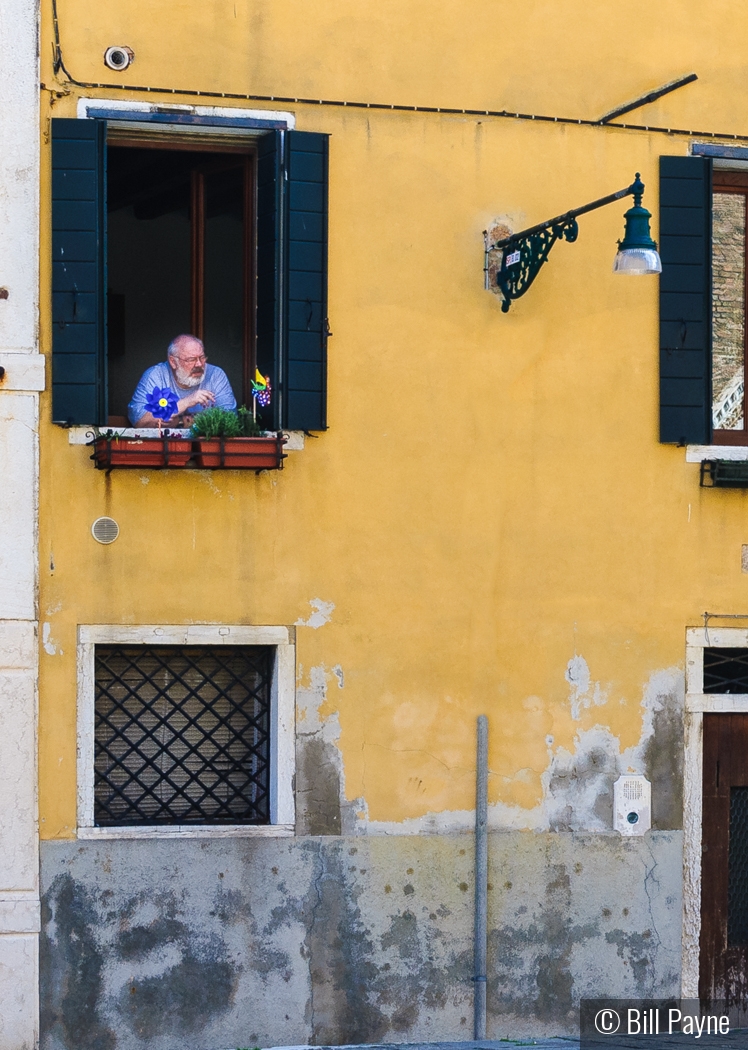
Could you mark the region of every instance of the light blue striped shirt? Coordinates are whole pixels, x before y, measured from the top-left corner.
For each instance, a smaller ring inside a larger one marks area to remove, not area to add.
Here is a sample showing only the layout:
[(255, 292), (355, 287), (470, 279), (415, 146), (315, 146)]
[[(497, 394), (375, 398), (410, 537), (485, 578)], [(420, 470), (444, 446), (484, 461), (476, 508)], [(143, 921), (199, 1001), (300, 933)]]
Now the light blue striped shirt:
[[(134, 427), (146, 411), (145, 405), (148, 397), (156, 387), (171, 389), (180, 400), (186, 396), (198, 390), (209, 390), (215, 395), (215, 406), (230, 410), (236, 410), (236, 401), (228, 377), (220, 367), (208, 364), (201, 382), (198, 387), (184, 388), (177, 385), (172, 369), (166, 361), (148, 368), (141, 378), (128, 406), (128, 414), (131, 422)], [(192, 415), (196, 415), (206, 407), (198, 404), (187, 410)]]

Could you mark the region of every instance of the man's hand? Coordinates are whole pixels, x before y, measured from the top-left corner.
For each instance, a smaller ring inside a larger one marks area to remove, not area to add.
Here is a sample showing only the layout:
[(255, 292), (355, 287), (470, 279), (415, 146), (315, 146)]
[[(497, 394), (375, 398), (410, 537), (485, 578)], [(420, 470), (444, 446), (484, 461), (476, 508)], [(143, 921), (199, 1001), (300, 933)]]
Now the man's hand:
[(196, 391), (179, 400), (177, 407), (178, 414), (182, 414), (188, 409), (198, 405), (205, 407), (209, 407), (215, 403), (215, 396), (213, 392), (208, 390), (196, 390)]

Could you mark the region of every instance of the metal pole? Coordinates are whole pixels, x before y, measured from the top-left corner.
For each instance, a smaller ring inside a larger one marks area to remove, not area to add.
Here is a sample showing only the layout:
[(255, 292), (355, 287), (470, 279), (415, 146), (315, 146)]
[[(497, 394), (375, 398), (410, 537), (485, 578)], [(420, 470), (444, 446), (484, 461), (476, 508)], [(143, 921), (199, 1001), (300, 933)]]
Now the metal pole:
[(474, 1040), (486, 1039), (487, 933), (487, 888), (488, 866), (487, 806), (488, 756), (488, 719), (483, 715), (477, 719), (477, 771), (476, 794), (475, 857), (475, 909), (474, 934)]

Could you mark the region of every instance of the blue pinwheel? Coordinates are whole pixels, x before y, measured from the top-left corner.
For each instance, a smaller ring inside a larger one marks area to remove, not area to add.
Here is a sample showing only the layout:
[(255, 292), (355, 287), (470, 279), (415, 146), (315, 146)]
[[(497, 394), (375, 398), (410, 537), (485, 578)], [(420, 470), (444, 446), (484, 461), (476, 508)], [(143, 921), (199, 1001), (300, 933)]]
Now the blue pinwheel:
[(163, 388), (155, 387), (146, 399), (145, 408), (151, 415), (160, 420), (169, 420), (176, 413), (178, 405), (178, 400), (173, 391), (167, 388)]

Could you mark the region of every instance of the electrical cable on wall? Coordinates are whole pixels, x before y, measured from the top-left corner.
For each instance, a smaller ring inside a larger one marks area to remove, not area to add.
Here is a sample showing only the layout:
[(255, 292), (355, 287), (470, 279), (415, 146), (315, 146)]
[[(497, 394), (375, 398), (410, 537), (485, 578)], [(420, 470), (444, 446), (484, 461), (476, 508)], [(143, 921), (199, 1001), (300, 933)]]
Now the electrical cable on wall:
[[(137, 92), (217, 99), (331, 107), (356, 108), (384, 111), (424, 113), (511, 119), (593, 127), (603, 127), (680, 136), (722, 139), (748, 142), (748, 135), (612, 122), (612, 114), (627, 112), (697, 79), (697, 75), (692, 73), (617, 109), (598, 119), (575, 118), (486, 109), (426, 106), (312, 98), (293, 96), (250, 94), (175, 88), (79, 81), (71, 75), (65, 65), (61, 47), (56, 0), (52, 0), (54, 40), (53, 70), (56, 76), (62, 70), (71, 85), (87, 89)], [(52, 90), (42, 83), (42, 88)]]

